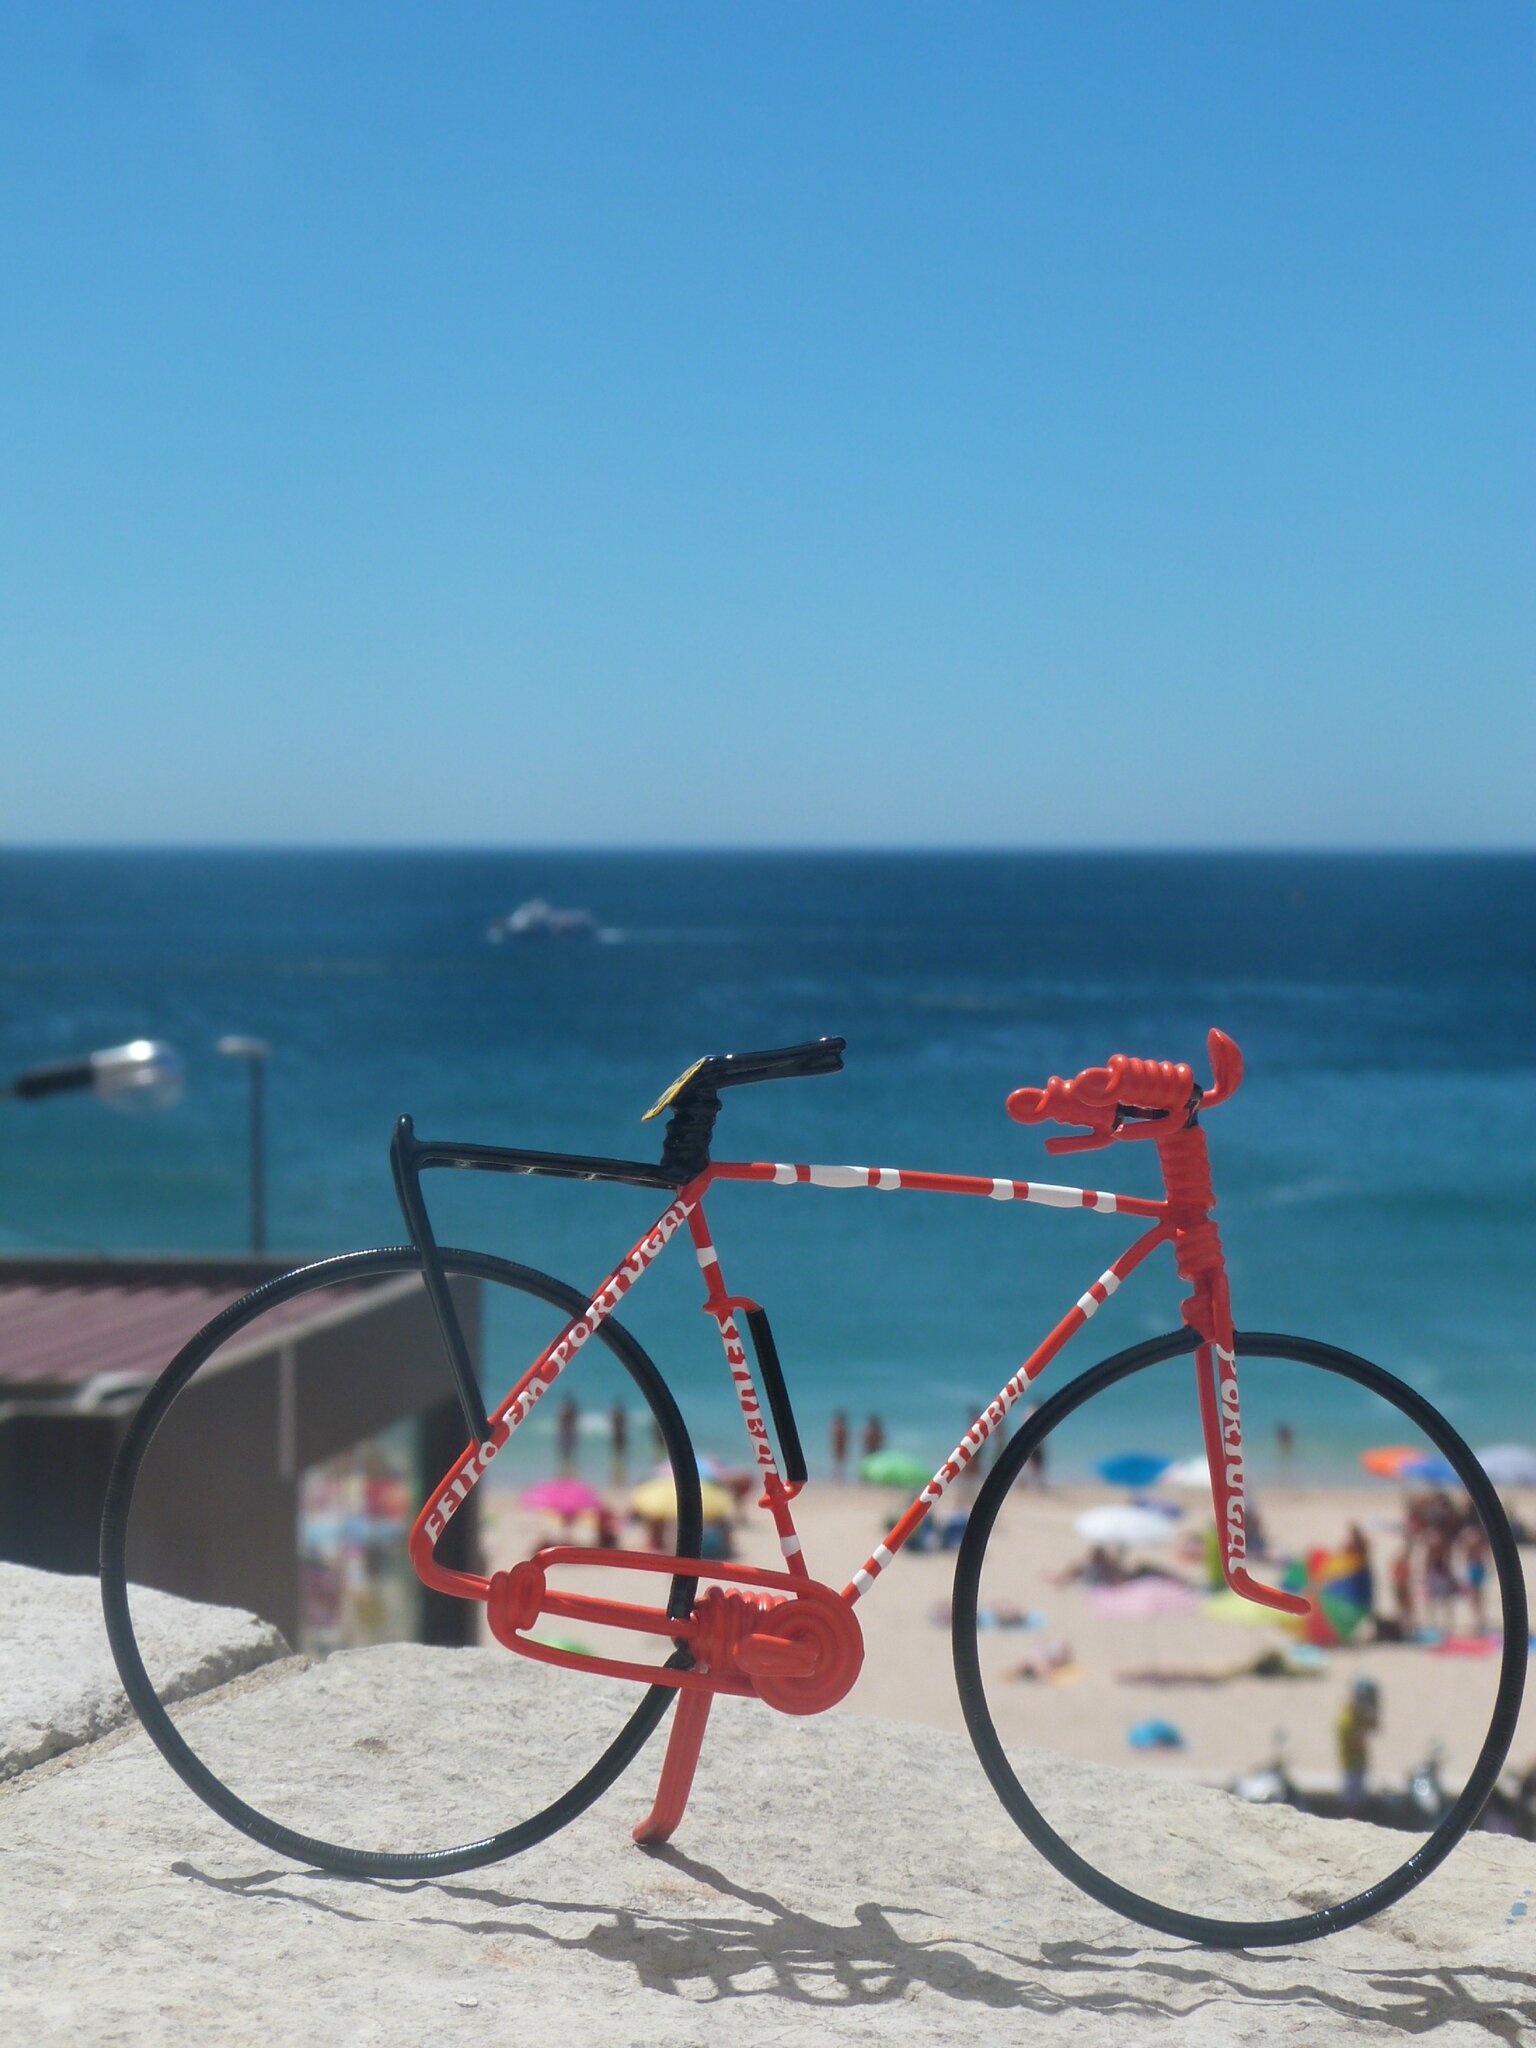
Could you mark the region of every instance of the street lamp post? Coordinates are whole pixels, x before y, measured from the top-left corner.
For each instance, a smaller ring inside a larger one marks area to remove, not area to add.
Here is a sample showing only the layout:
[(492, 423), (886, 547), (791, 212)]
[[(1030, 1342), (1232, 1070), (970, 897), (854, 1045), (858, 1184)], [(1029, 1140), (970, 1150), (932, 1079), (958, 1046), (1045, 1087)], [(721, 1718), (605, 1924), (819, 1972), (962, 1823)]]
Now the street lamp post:
[(234, 1034), (220, 1037), (216, 1050), (222, 1055), (246, 1060), (249, 1080), (249, 1220), (250, 1250), (257, 1254), (264, 1252), (266, 1234), (265, 1197), (264, 1088), (265, 1067), (270, 1048), (266, 1041), (247, 1035)]
[(111, 1107), (132, 1112), (148, 1112), (171, 1107), (182, 1097), (185, 1079), (182, 1058), (175, 1047), (163, 1041), (139, 1039), (114, 1047), (29, 1069), (0, 1086), (0, 1096), (32, 1101), (61, 1093), (88, 1090)]

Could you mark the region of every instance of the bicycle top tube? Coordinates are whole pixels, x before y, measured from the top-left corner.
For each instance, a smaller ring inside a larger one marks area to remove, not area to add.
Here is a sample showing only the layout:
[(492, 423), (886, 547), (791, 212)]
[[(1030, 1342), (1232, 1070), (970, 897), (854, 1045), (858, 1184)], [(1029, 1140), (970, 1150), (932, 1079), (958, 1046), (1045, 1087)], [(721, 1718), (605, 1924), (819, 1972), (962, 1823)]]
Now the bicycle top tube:
[(885, 1167), (715, 1161), (695, 1185), (702, 1188), (712, 1181), (743, 1182), (782, 1186), (807, 1185), (832, 1189), (866, 1189), (980, 1196), (996, 1200), (1029, 1202), (1041, 1206), (1163, 1219), (1170, 1209), (1166, 1201), (1097, 1190), (1012, 1179), (971, 1176)]

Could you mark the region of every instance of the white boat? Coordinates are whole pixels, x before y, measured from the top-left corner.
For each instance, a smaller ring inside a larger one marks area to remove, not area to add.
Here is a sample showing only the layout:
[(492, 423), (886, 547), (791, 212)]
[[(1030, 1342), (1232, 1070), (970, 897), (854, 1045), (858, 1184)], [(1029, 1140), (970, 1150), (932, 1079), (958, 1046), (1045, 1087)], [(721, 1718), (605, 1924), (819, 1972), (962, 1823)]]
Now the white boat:
[(592, 938), (597, 934), (596, 920), (589, 910), (578, 908), (557, 908), (540, 897), (525, 901), (506, 916), (493, 921), (487, 928), (487, 938), (495, 944), (507, 939)]

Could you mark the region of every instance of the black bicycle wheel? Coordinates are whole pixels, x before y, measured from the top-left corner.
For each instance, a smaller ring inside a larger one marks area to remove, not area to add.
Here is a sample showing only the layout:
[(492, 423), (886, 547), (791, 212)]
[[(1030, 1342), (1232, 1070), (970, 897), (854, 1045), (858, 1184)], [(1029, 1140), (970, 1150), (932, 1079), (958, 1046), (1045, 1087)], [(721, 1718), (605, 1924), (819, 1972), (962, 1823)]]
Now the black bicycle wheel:
[[(269, 1849), (352, 1876), (417, 1877), (472, 1869), (530, 1847), (570, 1821), (612, 1785), (662, 1720), (674, 1689), (594, 1677), (536, 1662), (495, 1645), (444, 1652), (421, 1647), (417, 1587), (404, 1546), (412, 1518), (453, 1457), (408, 1477), (413, 1431), (299, 1473), (294, 1455), (320, 1434), (345, 1443), (345, 1413), (287, 1414), (272, 1348), (319, 1331), (333, 1388), (352, 1375), (392, 1371), (404, 1346), (441, 1356), (416, 1252), (397, 1247), (349, 1254), (297, 1269), (258, 1288), (219, 1314), (173, 1359), (133, 1417), (111, 1475), (101, 1531), (102, 1592), (108, 1636), (125, 1689), (148, 1733), (179, 1777), (220, 1815)], [(666, 1456), (675, 1478), (677, 1555), (698, 1555), (702, 1526), (697, 1462), (680, 1412), (653, 1362), (620, 1323), (609, 1317), (562, 1377), (559, 1391), (526, 1418), (477, 1489), (512, 1548), (483, 1560), (488, 1571), (541, 1538), (498, 1478), (521, 1461), (525, 1478), (563, 1449), (566, 1465), (612, 1458), (611, 1486), (628, 1454)], [(291, 1542), (305, 1501), (319, 1561), (300, 1583), (320, 1654), (273, 1685), (260, 1672), (169, 1713), (174, 1698), (154, 1584), (185, 1592), (216, 1582), (226, 1605), (260, 1606), (239, 1588), (264, 1583), (253, 1535), (274, 1529)], [(532, 1269), (486, 1255), (446, 1249), (442, 1261), (468, 1312), (478, 1313), (489, 1384), (514, 1377), (586, 1303), (578, 1291)], [(585, 1589), (689, 1613), (695, 1580), (594, 1570)], [(349, 1572), (373, 1647), (340, 1657), (325, 1654)], [(569, 1389), (588, 1417), (624, 1416), (600, 1448), (553, 1420)], [(661, 1663), (665, 1642), (615, 1633), (610, 1643), (565, 1642), (565, 1648)], [(396, 1356), (387, 1355), (363, 1306), (389, 1308)], [(272, 1440), (287, 1431), (287, 1462)], [(453, 1396), (445, 1361), (441, 1397)]]
[[(966, 1723), (989, 1779), (1017, 1826), (1063, 1876), (1115, 1912), (1171, 1935), (1221, 1947), (1291, 1944), (1342, 1929), (1396, 1901), (1429, 1874), (1475, 1821), (1499, 1775), (1519, 1716), (1527, 1659), (1526, 1589), (1510, 1525), (1480, 1465), (1447, 1420), (1408, 1386), (1360, 1357), (1319, 1343), (1266, 1333), (1238, 1336), (1249, 1493), (1277, 1554), (1252, 1568), (1275, 1583), (1283, 1549), (1301, 1554), (1291, 1573), (1325, 1598), (1309, 1640), (1260, 1620), (1263, 1635), (1233, 1630), (1250, 1605), (1215, 1591), (1209, 1490), (1178, 1520), (1144, 1502), (1139, 1526), (1093, 1467), (1129, 1445), (1167, 1455), (1199, 1448), (1189, 1331), (1128, 1348), (1060, 1389), (1009, 1443), (979, 1494), (958, 1559), (953, 1606), (953, 1654)], [(1421, 1453), (1423, 1531), (1408, 1541), (1406, 1492), (1362, 1477), (1357, 1454), (1377, 1444)], [(1444, 1542), (1457, 1578), (1436, 1646), (1421, 1638), (1430, 1544)], [(1449, 1790), (1410, 1784), (1412, 1764), (1443, 1745)], [(1471, 1563), (1483, 1560), (1478, 1636), (1469, 1627)], [(1313, 1817), (1281, 1826), (1266, 1801), (1298, 1806)], [(1079, 1560), (1044, 1586), (1041, 1559)], [(1360, 1563), (1390, 1545), (1391, 1573)], [(1045, 1605), (1040, 1635), (1028, 1633), (1029, 1610)]]

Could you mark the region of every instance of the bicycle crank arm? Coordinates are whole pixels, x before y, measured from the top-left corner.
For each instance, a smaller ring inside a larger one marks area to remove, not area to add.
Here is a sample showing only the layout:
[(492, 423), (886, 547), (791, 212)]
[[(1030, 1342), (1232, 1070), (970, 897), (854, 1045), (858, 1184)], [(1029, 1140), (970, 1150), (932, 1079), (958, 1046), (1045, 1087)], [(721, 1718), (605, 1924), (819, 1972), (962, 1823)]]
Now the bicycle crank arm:
[[(787, 1713), (819, 1712), (847, 1694), (863, 1662), (862, 1634), (850, 1606), (833, 1590), (784, 1573), (652, 1553), (553, 1546), (489, 1580), (487, 1610), (490, 1631), (501, 1645), (540, 1662), (682, 1691), (759, 1697)], [(546, 1581), (550, 1569), (563, 1565), (633, 1570), (714, 1582), (686, 1616), (585, 1594), (553, 1592)], [(546, 1616), (664, 1637), (677, 1647), (663, 1666), (608, 1658), (533, 1640), (525, 1632)]]

